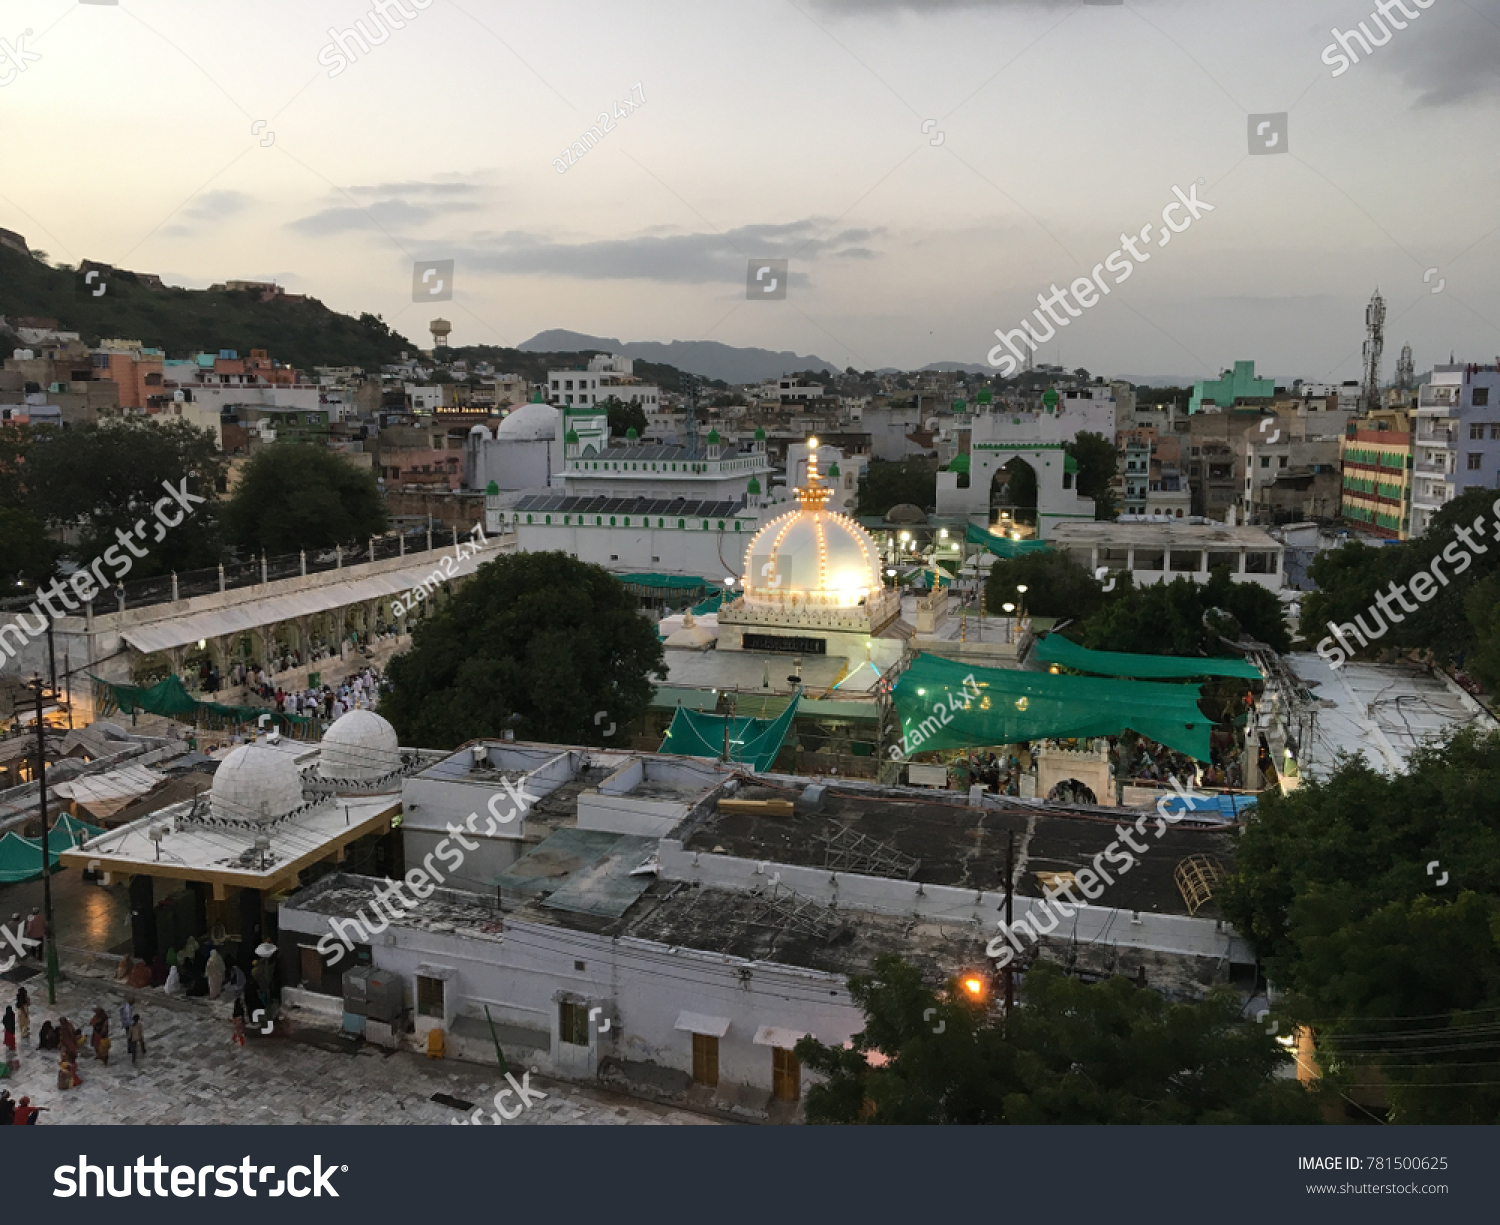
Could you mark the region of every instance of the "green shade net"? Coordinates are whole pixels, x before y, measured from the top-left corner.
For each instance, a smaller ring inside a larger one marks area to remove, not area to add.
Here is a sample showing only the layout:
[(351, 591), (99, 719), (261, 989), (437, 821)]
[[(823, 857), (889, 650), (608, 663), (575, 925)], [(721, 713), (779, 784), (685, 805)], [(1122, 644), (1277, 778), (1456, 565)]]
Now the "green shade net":
[(897, 682), (892, 694), (902, 730), (902, 748), (908, 753), (1002, 745), (1021, 741), (1112, 736), (1130, 730), (1200, 761), (1210, 761), (1210, 720), (1198, 709), (1199, 687), (979, 668), (921, 653)]
[(52, 828), (49, 840), (49, 852), (52, 845), (51, 838), (61, 837), (67, 839), (69, 846), (75, 847), (106, 832), (104, 828), (92, 825), (66, 813), (58, 817)]
[(726, 727), (730, 761), (750, 765), (755, 772), (764, 772), (770, 768), (790, 732), (801, 698), (800, 692), (782, 714), (771, 720), (755, 718), (722, 716), (689, 710), (679, 706), (659, 752), (666, 754), (720, 759), (724, 756)]
[[(42, 857), (40, 841), (24, 838), (12, 831), (0, 838), (0, 883), (20, 883), (40, 878), (42, 874)], [(48, 857), (52, 870), (56, 871), (61, 850), (71, 847), (74, 843), (65, 841), (61, 848), (49, 838)]]
[(700, 616), (718, 613), (722, 605), (725, 595), (724, 591), (716, 591), (705, 600), (691, 608), (691, 613), (695, 616)]
[(1043, 663), (1054, 664), (1097, 675), (1138, 679), (1165, 679), (1215, 676), (1259, 680), (1263, 679), (1259, 669), (1242, 659), (1220, 659), (1130, 654), (1089, 650), (1057, 634), (1048, 634), (1040, 639), (1036, 649), (1036, 658)]
[(150, 688), (111, 683), (89, 673), (92, 680), (108, 689), (120, 711), (126, 714), (134, 714), (138, 711), (166, 717), (183, 717), (194, 719), (200, 714), (213, 715), (244, 723), (256, 722), (262, 715), (269, 714), (274, 722), (305, 724), (311, 722), (311, 718), (280, 713), (268, 708), (226, 705), (192, 698), (175, 673)]
[(1045, 541), (1036, 540), (1012, 541), (1005, 537), (994, 535), (971, 524), (966, 527), (966, 539), (967, 543), (979, 546), (1002, 558), (1009, 560), (1031, 553), (1045, 550), (1048, 546)]
[(617, 575), (618, 580), (626, 585), (661, 590), (699, 590), (711, 586), (700, 578), (649, 573)]

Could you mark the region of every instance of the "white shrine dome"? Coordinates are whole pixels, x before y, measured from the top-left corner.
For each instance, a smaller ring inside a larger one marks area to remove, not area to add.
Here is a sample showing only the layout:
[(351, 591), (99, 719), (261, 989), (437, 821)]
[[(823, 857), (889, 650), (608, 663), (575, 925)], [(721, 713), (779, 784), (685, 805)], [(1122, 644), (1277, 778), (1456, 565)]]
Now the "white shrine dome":
[(304, 805), (300, 773), (292, 754), (255, 743), (240, 746), (229, 753), (215, 771), (210, 792), (210, 810), (213, 817), (237, 821), (270, 822)]
[(515, 408), (500, 422), (495, 431), (495, 439), (500, 440), (529, 441), (555, 439), (560, 411), (550, 405), (536, 400)]
[(372, 711), (356, 709), (344, 714), (331, 725), (322, 739), (318, 770), (320, 777), (325, 779), (370, 782), (393, 773), (400, 765), (398, 737), (391, 723)]
[(815, 467), (810, 472), (809, 486), (798, 491), (799, 509), (770, 521), (751, 541), (745, 555), (744, 585), (746, 605), (803, 601), (826, 609), (856, 609), (883, 586), (879, 550), (873, 538), (851, 517), (825, 508), (829, 491), (818, 484)]

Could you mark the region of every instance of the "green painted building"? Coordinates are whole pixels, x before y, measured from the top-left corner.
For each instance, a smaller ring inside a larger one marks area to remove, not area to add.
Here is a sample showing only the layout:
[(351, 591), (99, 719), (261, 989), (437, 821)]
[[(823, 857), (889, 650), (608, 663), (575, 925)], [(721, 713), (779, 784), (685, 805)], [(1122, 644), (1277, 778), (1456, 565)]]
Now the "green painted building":
[(1255, 361), (1236, 361), (1233, 369), (1224, 371), (1222, 379), (1196, 382), (1189, 407), (1189, 414), (1201, 412), (1205, 402), (1226, 409), (1244, 400), (1273, 398), (1275, 394), (1275, 380), (1256, 377)]

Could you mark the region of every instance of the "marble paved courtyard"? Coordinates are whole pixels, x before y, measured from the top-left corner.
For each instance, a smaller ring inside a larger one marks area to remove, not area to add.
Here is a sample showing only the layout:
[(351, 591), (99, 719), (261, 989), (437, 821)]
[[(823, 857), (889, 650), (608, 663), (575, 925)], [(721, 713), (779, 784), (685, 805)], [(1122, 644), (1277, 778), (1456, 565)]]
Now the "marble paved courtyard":
[[(466, 1116), (459, 1108), (431, 1100), (438, 1094), (483, 1107), (488, 1125), (495, 1093), (506, 1085), (497, 1068), (363, 1046), (354, 1053), (334, 1032), (296, 1024), (290, 1039), (250, 1034), (243, 1049), (232, 1043), (228, 1004), (164, 999), (159, 991), (132, 992), (144, 1021), (148, 1054), (133, 1067), (119, 1031), (118, 1007), (124, 997), (115, 987), (75, 977), (58, 983), (57, 1006), (46, 1005), (46, 982), (39, 976), (25, 980), (32, 1004), (31, 1040), (19, 1042), (20, 1069), (1, 1084), (17, 1100), (24, 1094), (47, 1109), (41, 1124), (256, 1124), (447, 1125)], [(716, 1119), (533, 1076), (529, 1087), (548, 1094), (507, 1125), (562, 1124), (712, 1124)], [(57, 1054), (33, 1049), (42, 1021), (65, 1015), (84, 1031), (97, 1003), (110, 1015), (113, 1046), (108, 1067), (81, 1053), (78, 1068), (83, 1085), (67, 1092), (57, 1091)], [(0, 1006), (13, 1002), (16, 983), (0, 982)], [(518, 1081), (524, 1068), (512, 1065)], [(514, 1110), (514, 1093), (504, 1103)]]

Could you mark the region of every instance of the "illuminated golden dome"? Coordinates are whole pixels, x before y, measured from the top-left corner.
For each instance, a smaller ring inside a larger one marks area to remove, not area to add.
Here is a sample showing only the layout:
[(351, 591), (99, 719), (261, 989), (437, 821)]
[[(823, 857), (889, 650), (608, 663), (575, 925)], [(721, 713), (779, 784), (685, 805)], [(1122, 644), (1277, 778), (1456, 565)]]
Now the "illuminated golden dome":
[(772, 520), (751, 540), (746, 552), (744, 576), (745, 603), (750, 606), (793, 602), (823, 609), (855, 609), (882, 587), (878, 546), (854, 519), (826, 508), (831, 491), (820, 483), (814, 448), (809, 457), (807, 486), (796, 490), (799, 509)]

